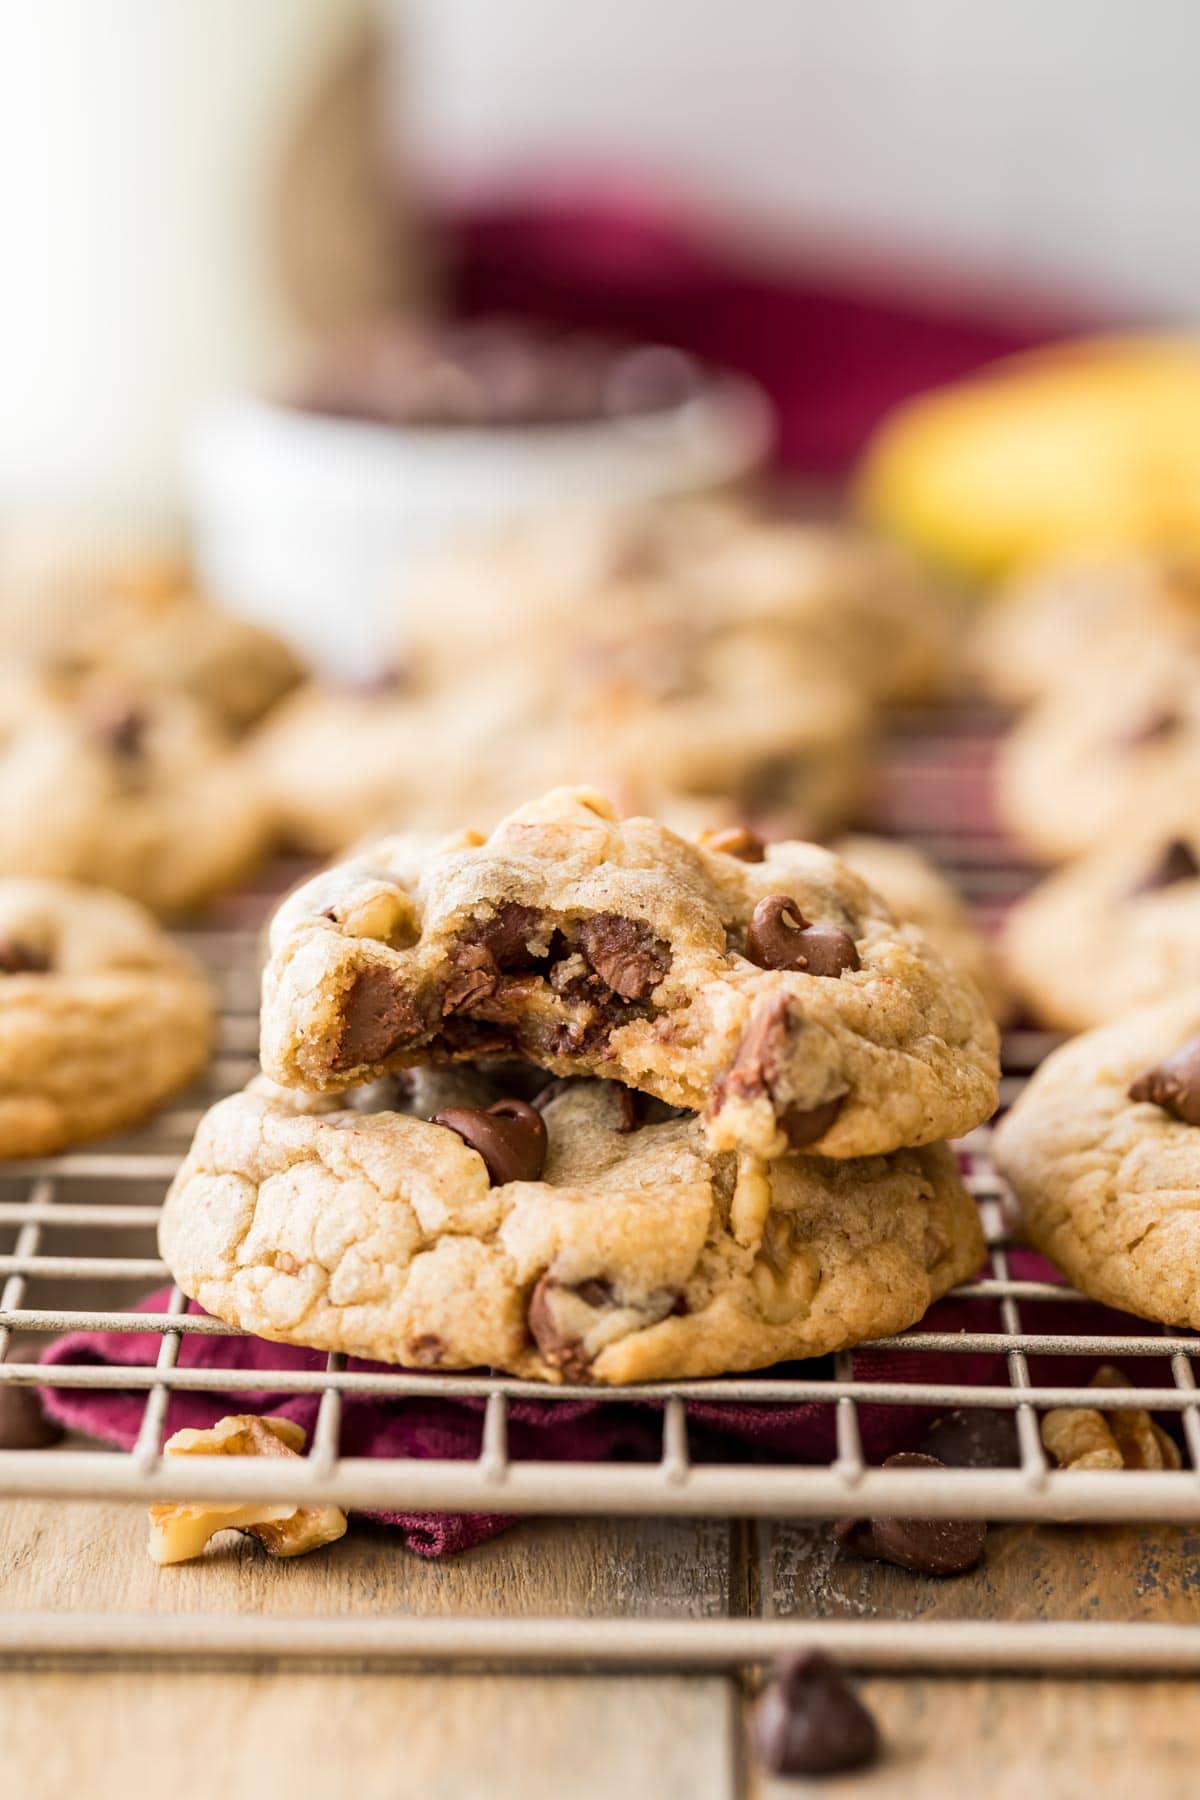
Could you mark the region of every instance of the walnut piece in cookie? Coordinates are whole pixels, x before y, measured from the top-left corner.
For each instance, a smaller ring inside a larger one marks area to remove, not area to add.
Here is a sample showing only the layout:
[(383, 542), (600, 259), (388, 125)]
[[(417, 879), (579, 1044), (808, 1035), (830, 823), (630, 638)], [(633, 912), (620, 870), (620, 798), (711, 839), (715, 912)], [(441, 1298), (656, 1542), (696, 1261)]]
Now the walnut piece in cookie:
[[(601, 1075), (706, 1117), (710, 1145), (775, 1157), (797, 1147), (837, 1157), (876, 1154), (965, 1132), (991, 1114), (997, 1093), (997, 1034), (978, 990), (830, 851), (795, 841), (766, 845), (761, 862), (688, 842), (650, 819), (619, 820), (610, 802), (590, 790), (561, 789), (509, 816), (486, 840), (471, 832), (446, 841), (392, 838), (297, 890), (275, 916), (263, 989), (263, 1068), (283, 1085), (330, 1092), (373, 1079), (385, 1070), (487, 1054), (520, 1057), (556, 1075)], [(362, 929), (366, 896), (377, 909), (388, 887), (412, 928), (401, 943)]]
[[(287, 1557), (303, 1554), (343, 1537), (348, 1526), (345, 1514), (335, 1507), (299, 1507), (291, 1503), (250, 1503), (241, 1504), (197, 1503), (161, 1503), (150, 1506), (149, 1556), (160, 1566), (191, 1560), (202, 1554), (213, 1534), (233, 1528), (256, 1537), (273, 1556)], [(299, 1459), (306, 1437), (300, 1425), (281, 1417), (230, 1414), (207, 1430), (185, 1429), (176, 1432), (163, 1446), (164, 1456), (225, 1455)]]
[(0, 1158), (49, 1155), (82, 1140), (139, 1123), (204, 1068), (212, 1045), (214, 1001), (204, 973), (140, 906), (118, 895), (61, 881), (0, 877)]
[[(564, 1080), (538, 1097), (541, 1132), (506, 1085), (520, 1070), (462, 1064), (415, 1070), (409, 1084), (380, 1083), (355, 1095), (316, 1097), (280, 1089), (264, 1077), (210, 1109), (168, 1195), (160, 1226), (160, 1250), (182, 1288), (212, 1315), (266, 1338), (419, 1367), (504, 1369), (531, 1379), (609, 1384), (718, 1373), (820, 1354), (912, 1324), (945, 1290), (977, 1269), (984, 1251), (978, 1216), (946, 1145), (860, 1160), (786, 1156), (772, 1162), (711, 1151), (695, 1116), (630, 1118), (625, 1089), (608, 1081)], [(516, 1144), (496, 1140), (495, 1126), (517, 1125)], [(543, 1157), (538, 1176), (524, 1157)]]

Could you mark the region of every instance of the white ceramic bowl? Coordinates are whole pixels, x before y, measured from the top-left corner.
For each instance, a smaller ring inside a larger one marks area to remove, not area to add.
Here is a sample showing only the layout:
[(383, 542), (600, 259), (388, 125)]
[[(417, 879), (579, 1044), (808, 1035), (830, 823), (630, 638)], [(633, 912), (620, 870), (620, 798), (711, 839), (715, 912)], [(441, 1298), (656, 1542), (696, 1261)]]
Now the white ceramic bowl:
[(636, 500), (699, 490), (733, 480), (760, 463), (774, 430), (770, 402), (756, 385), (739, 377), (718, 376), (681, 407), (622, 420), (510, 428), (444, 427), (403, 428), (335, 419), (253, 399), (234, 399), (213, 410), (192, 434), (186, 478), (200, 578), (224, 605), (285, 635), (318, 669), (342, 679), (367, 679), (385, 666), (399, 633), (406, 567), (436, 548), (564, 504)]

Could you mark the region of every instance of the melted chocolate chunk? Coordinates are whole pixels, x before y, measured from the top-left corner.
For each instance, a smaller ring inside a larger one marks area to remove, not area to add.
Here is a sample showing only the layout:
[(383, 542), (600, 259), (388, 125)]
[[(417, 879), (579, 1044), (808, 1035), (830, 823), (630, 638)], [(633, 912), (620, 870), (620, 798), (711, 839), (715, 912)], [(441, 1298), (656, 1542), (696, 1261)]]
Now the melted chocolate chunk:
[(1159, 891), (1200, 876), (1200, 864), (1190, 844), (1184, 839), (1176, 838), (1169, 841), (1157, 862), (1147, 876), (1143, 878), (1133, 890), (1134, 896)]
[(548, 1139), (545, 1124), (539, 1112), (525, 1101), (513, 1098), (499, 1101), (484, 1111), (467, 1108), (450, 1108), (435, 1115), (431, 1122), (453, 1131), (481, 1156), (487, 1168), (492, 1185), (501, 1186), (514, 1181), (536, 1182), (541, 1178), (546, 1156)]
[(625, 1001), (643, 1000), (665, 976), (670, 962), (669, 950), (642, 922), (611, 913), (600, 913), (582, 921), (579, 928), (580, 945), (586, 960), (613, 992)]
[(856, 970), (861, 966), (854, 940), (840, 928), (810, 923), (804, 918), (794, 900), (784, 894), (764, 897), (756, 906), (747, 932), (745, 953), (749, 961), (764, 969), (806, 972), (814, 976), (836, 978), (846, 969)]
[(809, 1652), (779, 1660), (774, 1680), (757, 1705), (754, 1718), (754, 1741), (759, 1760), (769, 1771), (786, 1777), (829, 1774), (861, 1768), (878, 1758), (881, 1740), (874, 1719), (844, 1679), (836, 1665), (823, 1653)]
[(537, 1282), (532, 1292), (527, 1311), (528, 1328), (544, 1360), (572, 1381), (586, 1380), (591, 1361), (578, 1338), (567, 1331), (559, 1316), (557, 1297), (561, 1294), (575, 1294), (588, 1306), (598, 1308), (611, 1304), (611, 1289), (608, 1283), (596, 1279), (586, 1281), (573, 1288), (559, 1281), (547, 1272)]
[(51, 967), (50, 958), (44, 951), (22, 939), (11, 936), (0, 937), (0, 975), (29, 974), (47, 973)]
[[(715, 1089), (718, 1108), (728, 1098), (756, 1099), (765, 1093), (775, 1106), (774, 1091), (790, 1029), (790, 1013), (788, 997), (779, 994), (753, 1016), (730, 1067)], [(846, 1096), (841, 1094), (808, 1110), (791, 1105), (779, 1112), (780, 1124), (793, 1148), (800, 1149), (817, 1141), (832, 1126), (842, 1109)]]
[(794, 1106), (786, 1108), (779, 1116), (779, 1121), (792, 1149), (797, 1150), (807, 1147), (824, 1136), (837, 1120), (845, 1101), (845, 1095), (840, 1095), (829, 1101), (810, 1109), (801, 1109)]
[(450, 957), (451, 973), (442, 994), (442, 1011), (446, 1016), (472, 1009), (494, 992), (498, 978), (495, 962), (490, 952), (483, 944), (464, 944), (456, 945)]
[(345, 1070), (364, 1064), (380, 1061), (404, 1043), (421, 1035), (423, 1024), (411, 996), (398, 986), (390, 970), (383, 965), (371, 964), (361, 970), (344, 999), (342, 1028), (332, 1067), (336, 1070)]
[(528, 940), (536, 935), (540, 920), (537, 909), (514, 902), (503, 902), (491, 917), (474, 923), (469, 940), (483, 946), (494, 958), (498, 971), (512, 973), (533, 970), (539, 959), (528, 949)]
[[(867, 1521), (845, 1518), (834, 1525), (835, 1542), (845, 1553), (871, 1559), (883, 1560), (916, 1573), (942, 1577), (968, 1572), (977, 1565), (984, 1555), (987, 1526), (983, 1520), (912, 1519), (880, 1518)], [(948, 1466), (934, 1456), (916, 1452), (898, 1454), (884, 1460), (883, 1469), (906, 1468), (936, 1470)]]
[(1200, 1125), (1200, 1035), (1189, 1040), (1160, 1063), (1138, 1077), (1128, 1088), (1128, 1097), (1135, 1102), (1147, 1102), (1157, 1106), (1170, 1116), (1189, 1125)]
[(407, 1358), (418, 1367), (439, 1367), (446, 1349), (444, 1341), (437, 1333), (421, 1333), (411, 1340), (407, 1348)]

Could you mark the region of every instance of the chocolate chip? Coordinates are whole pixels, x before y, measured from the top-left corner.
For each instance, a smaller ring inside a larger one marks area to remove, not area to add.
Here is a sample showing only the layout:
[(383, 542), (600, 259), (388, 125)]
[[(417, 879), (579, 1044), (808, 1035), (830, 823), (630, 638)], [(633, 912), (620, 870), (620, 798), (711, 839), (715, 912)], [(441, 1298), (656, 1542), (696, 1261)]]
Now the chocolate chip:
[(615, 994), (627, 1001), (642, 1000), (662, 980), (669, 966), (670, 958), (667, 946), (655, 937), (644, 923), (612, 913), (600, 913), (582, 921), (579, 928), (580, 945), (586, 960)]
[(9, 975), (25, 973), (38, 974), (47, 972), (51, 966), (49, 957), (45, 952), (23, 940), (12, 936), (2, 936), (0, 940), (0, 974)]
[[(791, 1026), (789, 999), (779, 994), (754, 1014), (727, 1072), (716, 1085), (714, 1100), (717, 1109), (729, 1098), (755, 1099), (765, 1093), (776, 1106), (773, 1088), (777, 1082)], [(834, 1124), (846, 1099), (845, 1093), (806, 1110), (794, 1105), (777, 1108), (780, 1124), (793, 1148), (800, 1149), (817, 1141)]]
[(861, 1768), (878, 1758), (881, 1742), (875, 1721), (830, 1658), (816, 1651), (781, 1659), (776, 1665), (775, 1679), (759, 1701), (754, 1715), (754, 1741), (759, 1760), (770, 1772), (785, 1776), (822, 1775)]
[(498, 970), (502, 972), (517, 972), (534, 968), (538, 959), (528, 948), (528, 941), (536, 935), (540, 922), (537, 909), (514, 902), (503, 902), (488, 919), (475, 921), (471, 929), (471, 941), (484, 946), (494, 959)]
[(842, 1109), (846, 1096), (840, 1095), (829, 1101), (810, 1109), (801, 1109), (795, 1106), (786, 1108), (779, 1116), (779, 1121), (792, 1149), (797, 1150), (807, 1147), (824, 1136), (836, 1121)]
[(938, 1419), (931, 1425), (922, 1442), (922, 1451), (950, 1467), (975, 1468), (1002, 1468), (1019, 1466), (1020, 1458), (1015, 1415), (1014, 1411), (979, 1407), (968, 1407), (955, 1410)]
[[(966, 1572), (977, 1565), (984, 1553), (987, 1526), (983, 1520), (876, 1518), (869, 1521), (842, 1519), (834, 1525), (834, 1537), (840, 1549), (849, 1554), (886, 1561), (915, 1573), (942, 1577)], [(883, 1469), (917, 1468), (934, 1471), (948, 1466), (934, 1456), (916, 1452), (898, 1454), (884, 1460)]]
[(859, 969), (860, 961), (853, 939), (845, 932), (830, 926), (809, 924), (792, 898), (782, 894), (764, 897), (755, 907), (746, 936), (746, 956), (752, 962), (765, 969), (807, 972), (815, 976), (838, 978), (845, 969)]
[(1179, 883), (1189, 881), (1200, 875), (1200, 863), (1188, 841), (1176, 837), (1169, 842), (1151, 871), (1138, 884), (1132, 891), (1134, 895), (1157, 892)]
[(495, 962), (489, 950), (483, 944), (459, 944), (454, 948), (449, 959), (451, 971), (442, 995), (442, 1010), (444, 1015), (450, 1015), (470, 1009), (494, 993), (498, 976)]
[(762, 863), (765, 859), (765, 840), (755, 831), (743, 824), (718, 830), (701, 832), (699, 842), (709, 851), (726, 854), (749, 863)]
[(1162, 707), (1152, 712), (1117, 739), (1121, 748), (1138, 749), (1164, 742), (1180, 730), (1186, 722), (1178, 708)]
[(98, 717), (94, 727), (96, 737), (103, 747), (120, 758), (131, 761), (140, 757), (145, 751), (145, 738), (149, 723), (145, 714), (136, 708), (130, 707)]
[(369, 964), (358, 973), (343, 1002), (341, 1031), (333, 1063), (334, 1070), (343, 1070), (379, 1061), (408, 1040), (421, 1035), (422, 1023), (410, 996), (399, 988), (390, 970), (383, 964)]
[(1135, 1102), (1148, 1102), (1159, 1107), (1170, 1116), (1189, 1125), (1200, 1125), (1200, 1035), (1192, 1038), (1154, 1067), (1140, 1075), (1128, 1088), (1128, 1097)]
[(455, 1132), (484, 1159), (492, 1185), (499, 1186), (515, 1181), (538, 1181), (541, 1177), (547, 1152), (547, 1132), (541, 1114), (525, 1101), (512, 1098), (499, 1101), (484, 1111), (465, 1108), (451, 1108), (436, 1114), (432, 1122)]
[(407, 1348), (406, 1355), (409, 1361), (418, 1367), (438, 1367), (441, 1363), (446, 1347), (442, 1338), (437, 1333), (427, 1332), (419, 1334), (410, 1341)]
[(585, 1380), (592, 1360), (586, 1352), (577, 1333), (569, 1329), (562, 1314), (561, 1300), (574, 1296), (590, 1308), (597, 1309), (611, 1305), (612, 1291), (608, 1283), (598, 1279), (590, 1279), (573, 1286), (562, 1282), (547, 1272), (536, 1283), (531, 1294), (527, 1312), (528, 1328), (544, 1360), (571, 1380)]
[(65, 1434), (60, 1426), (45, 1415), (36, 1389), (5, 1383), (0, 1388), (0, 1450), (35, 1450), (49, 1447), (61, 1441)]

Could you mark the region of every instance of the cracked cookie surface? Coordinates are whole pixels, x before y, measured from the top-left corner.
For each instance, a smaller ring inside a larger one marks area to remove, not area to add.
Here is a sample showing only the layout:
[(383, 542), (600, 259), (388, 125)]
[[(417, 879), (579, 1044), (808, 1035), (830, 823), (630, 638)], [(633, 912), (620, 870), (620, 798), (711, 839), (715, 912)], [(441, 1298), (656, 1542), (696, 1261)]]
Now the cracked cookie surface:
[[(1139, 1012), (1069, 1042), (1047, 1058), (996, 1132), (996, 1159), (1018, 1200), (1033, 1245), (1058, 1265), (1080, 1291), (1105, 1304), (1170, 1325), (1200, 1328), (1200, 1127), (1177, 1115), (1181, 1110), (1200, 1115), (1200, 993), (1191, 994)], [(1190, 1073), (1162, 1067), (1190, 1047), (1198, 1057)], [(1140, 1095), (1152, 1090), (1168, 1101), (1167, 1107), (1130, 1095), (1135, 1086)]]
[(213, 996), (204, 975), (140, 907), (116, 895), (45, 879), (0, 878), (0, 1157), (48, 1155), (76, 1142), (138, 1123), (205, 1066), (210, 1052), (213, 1028)]
[(992, 1113), (997, 1090), (997, 1034), (976, 985), (946, 964), (912, 926), (898, 925), (885, 903), (833, 853), (799, 842), (767, 845), (756, 862), (690, 843), (650, 819), (618, 820), (610, 803), (588, 790), (560, 789), (510, 815), (487, 839), (473, 832), (439, 842), (397, 837), (312, 880), (287, 900), (273, 922), (263, 1004), (262, 1066), (283, 1085), (334, 1092), (401, 1066), (489, 1055), (513, 1055), (557, 1074), (600, 1074), (706, 1116), (709, 1143), (718, 1150), (740, 1147), (770, 1158), (801, 1147), (828, 1156), (867, 1156), (966, 1132)]
[(185, 1292), (220, 1319), (267, 1338), (409, 1365), (442, 1368), (494, 1367), (528, 1378), (615, 1383), (721, 1373), (825, 1353), (910, 1326), (931, 1302), (978, 1268), (984, 1249), (978, 1216), (945, 1144), (852, 1162), (790, 1156), (770, 1164), (709, 1151), (694, 1117), (641, 1120), (635, 1097), (609, 1082), (556, 1083), (539, 1098), (545, 1141), (540, 1179), (493, 1182), (486, 1161), (456, 1130), (415, 1114), (479, 1118), (513, 1076), (461, 1066), (419, 1072), (352, 1098), (297, 1095), (262, 1079), (210, 1110), (169, 1193), (159, 1229), (162, 1253)]

